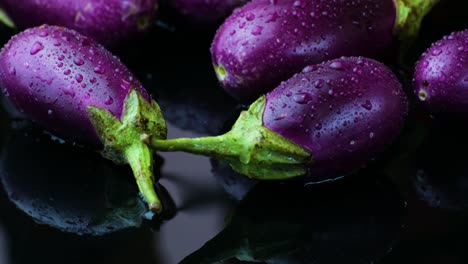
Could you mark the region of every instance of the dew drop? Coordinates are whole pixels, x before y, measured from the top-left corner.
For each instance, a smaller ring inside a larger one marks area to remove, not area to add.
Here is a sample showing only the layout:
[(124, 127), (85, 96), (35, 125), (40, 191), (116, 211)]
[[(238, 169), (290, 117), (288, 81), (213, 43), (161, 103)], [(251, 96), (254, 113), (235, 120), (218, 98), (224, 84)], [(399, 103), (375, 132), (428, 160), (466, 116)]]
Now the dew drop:
[(342, 63), (337, 61), (334, 62), (330, 63), (329, 66), (332, 69), (338, 70), (342, 70), (344, 69)]
[(105, 73), (105, 69), (104, 68), (100, 66), (96, 66), (94, 69), (94, 72), (98, 74), (102, 74)]
[(372, 104), (370, 100), (366, 100), (364, 104), (361, 105), (363, 108), (369, 111), (372, 110), (373, 105)]
[(81, 83), (83, 80), (83, 76), (81, 74), (77, 74), (75, 77), (76, 81), (79, 83)]
[(259, 26), (255, 27), (252, 31), (252, 35), (256, 35), (255, 36), (263, 34), (262, 33), (263, 28), (262, 26)]
[(35, 55), (40, 52), (40, 51), (44, 49), (44, 48), (43, 44), (39, 42), (35, 42), (31, 48), (30, 53), (31, 55)]
[(107, 105), (111, 105), (114, 101), (114, 99), (110, 96), (108, 96), (106, 100), (103, 102)]
[(74, 62), (77, 66), (80, 66), (84, 64), (84, 60), (80, 58), (76, 58), (75, 57)]
[(296, 103), (301, 104), (305, 104), (309, 101), (309, 97), (308, 94), (304, 93), (298, 93), (293, 96), (293, 99)]
[(73, 97), (75, 96), (75, 92), (72, 86), (69, 86), (63, 89), (63, 90), (65, 94), (70, 96)]
[(431, 51), (431, 55), (436, 56), (440, 55), (442, 53), (442, 49), (436, 48), (438, 49), (435, 49)]
[(313, 65), (309, 66), (307, 66), (301, 71), (304, 73), (309, 73), (314, 71), (317, 70), (317, 66)]

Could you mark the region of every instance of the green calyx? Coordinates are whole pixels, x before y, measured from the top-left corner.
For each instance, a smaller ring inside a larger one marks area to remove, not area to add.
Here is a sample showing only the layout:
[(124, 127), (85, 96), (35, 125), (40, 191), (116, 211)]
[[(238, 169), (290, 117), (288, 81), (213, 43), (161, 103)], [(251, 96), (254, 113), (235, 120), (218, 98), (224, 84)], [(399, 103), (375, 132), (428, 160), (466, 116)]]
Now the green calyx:
[(397, 34), (400, 41), (400, 45), (401, 53), (405, 54), (419, 34), (420, 27), (423, 19), (440, 0), (394, 0), (396, 6), (397, 12), (397, 17), (395, 26), (395, 30)]
[(139, 189), (152, 211), (159, 213), (162, 211), (162, 205), (154, 189), (153, 160), (153, 152), (147, 144), (149, 138), (165, 139), (167, 134), (167, 127), (159, 107), (155, 101), (148, 102), (140, 93), (132, 89), (126, 98), (123, 113), (120, 120), (107, 110), (94, 106), (88, 106), (88, 114), (104, 146), (104, 150), (100, 153), (106, 158), (118, 164), (129, 164), (133, 171)]
[(247, 111), (243, 111), (231, 131), (223, 135), (214, 137), (194, 138), (185, 138), (168, 140), (152, 139), (151, 146), (155, 149), (161, 151), (183, 151), (212, 157), (229, 163), (234, 170), (249, 177), (262, 180), (275, 180), (286, 179), (299, 176), (306, 174), (306, 170), (305, 165), (312, 161), (312, 155), (296, 144), (277, 134), (263, 126), (262, 118), (266, 100), (264, 96), (251, 105)]

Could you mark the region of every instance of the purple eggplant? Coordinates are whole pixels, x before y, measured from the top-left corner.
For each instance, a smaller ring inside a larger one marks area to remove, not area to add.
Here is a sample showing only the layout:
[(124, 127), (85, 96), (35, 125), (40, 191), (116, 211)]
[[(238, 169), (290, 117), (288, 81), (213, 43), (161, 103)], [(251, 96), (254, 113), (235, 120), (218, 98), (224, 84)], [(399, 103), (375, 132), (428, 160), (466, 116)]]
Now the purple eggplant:
[(351, 173), (360, 168), (391, 144), (402, 128), (408, 109), (407, 99), (400, 83), (394, 74), (382, 64), (374, 60), (360, 57), (347, 57), (338, 59), (307, 67), (300, 73), (283, 83), (270, 93), (261, 97), (250, 106), (249, 110), (242, 113), (230, 132), (220, 136), (190, 139), (152, 140), (151, 144), (155, 149), (163, 151), (184, 151), (211, 156), (229, 163), (236, 171), (252, 178), (268, 180), (277, 179), (285, 179), (298, 176), (308, 175), (312, 181), (316, 182), (333, 179)]
[(311, 0), (253, 0), (235, 11), (218, 30), (211, 47), (212, 61), (219, 80), (224, 89), (234, 97), (242, 101), (250, 101), (271, 90), (282, 81), (287, 79), (306, 66), (343, 56), (362, 56), (374, 58), (381, 58), (392, 56), (392, 51), (398, 44), (398, 38), (405, 44), (417, 34), (422, 18), (438, 0), (357, 0), (353, 1), (343, 0), (333, 1)]
[(222, 22), (223, 19), (230, 15), (235, 8), (244, 4), (249, 0), (169, 0), (169, 5), (179, 13), (188, 20), (194, 23), (201, 25), (215, 25)]
[(416, 66), (414, 75), (413, 84), (414, 90), (421, 103), (434, 113), (443, 115), (444, 113), (453, 116), (468, 116), (468, 30), (455, 32), (434, 43), (421, 57)]
[(133, 74), (124, 66), (120, 60), (92, 39), (73, 30), (60, 27), (44, 25), (26, 30), (13, 37), (4, 47), (0, 53), (0, 86), (5, 96), (24, 114), (50, 132), (69, 141), (76, 142), (102, 152), (103, 156), (119, 164), (130, 164), (134, 172), (140, 190), (152, 209), (159, 212), (161, 205), (153, 186), (153, 154), (143, 140), (148, 137), (166, 138), (166, 125), (159, 108)]
[(154, 19), (157, 6), (157, 0), (108, 0), (104, 1), (100, 0), (23, 0), (19, 1), (11, 0), (2, 0), (2, 5), (18, 27), (22, 29), (38, 26), (45, 24), (50, 24), (67, 27), (78, 31), (83, 34), (95, 39), (105, 46), (115, 46), (124, 42), (129, 41), (141, 34), (148, 31)]

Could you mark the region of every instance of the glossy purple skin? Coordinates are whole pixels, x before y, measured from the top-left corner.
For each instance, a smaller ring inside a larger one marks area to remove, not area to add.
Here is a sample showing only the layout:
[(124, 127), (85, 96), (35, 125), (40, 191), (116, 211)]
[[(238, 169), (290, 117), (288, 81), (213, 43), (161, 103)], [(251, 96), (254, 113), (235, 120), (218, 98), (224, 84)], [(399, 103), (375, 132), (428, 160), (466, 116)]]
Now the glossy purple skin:
[(392, 142), (402, 129), (408, 108), (408, 102), (400, 83), (394, 74), (384, 65), (371, 59), (353, 57), (337, 59), (313, 66), (306, 67), (303, 71), (282, 84), (266, 96), (266, 105), (263, 117), (264, 126), (301, 146), (313, 154), (313, 162), (309, 167), (311, 180), (318, 181), (340, 177), (359, 169), (381, 152)]
[(121, 117), (125, 99), (132, 87), (142, 94), (146, 99), (150, 100), (150, 96), (131, 72), (114, 56), (95, 41), (72, 30), (53, 26), (42, 26), (24, 31), (13, 37), (4, 47), (0, 53), (0, 86), (3, 92), (18, 109), (47, 130), (58, 136), (68, 140), (75, 141), (97, 148), (101, 148), (101, 142), (87, 114), (87, 106), (92, 105), (108, 110), (117, 117)]
[(455, 32), (434, 43), (421, 57), (416, 65), (413, 83), (415, 93), (421, 103), (434, 113), (455, 115), (468, 116), (468, 29), (460, 32)]
[(334, 1), (312, 0), (254, 0), (238, 9), (227, 19), (217, 32), (211, 47), (213, 65), (223, 65), (227, 73), (227, 77), (220, 81), (225, 90), (239, 100), (250, 101), (271, 90), (278, 85), (281, 81), (286, 80), (306, 66), (343, 56), (383, 57), (394, 46), (394, 36), (393, 31), (396, 21), (396, 9), (393, 0), (340, 0)]
[(196, 23), (210, 25), (215, 24), (230, 15), (235, 8), (244, 4), (249, 0), (169, 0), (169, 4), (174, 8), (181, 14), (186, 17), (190, 20)]
[(46, 0), (3, 0), (3, 5), (17, 26), (22, 29), (48, 24), (62, 26), (77, 30), (81, 33), (93, 38), (105, 46), (115, 46), (130, 40), (148, 30), (154, 19), (156, 10), (157, 0)]

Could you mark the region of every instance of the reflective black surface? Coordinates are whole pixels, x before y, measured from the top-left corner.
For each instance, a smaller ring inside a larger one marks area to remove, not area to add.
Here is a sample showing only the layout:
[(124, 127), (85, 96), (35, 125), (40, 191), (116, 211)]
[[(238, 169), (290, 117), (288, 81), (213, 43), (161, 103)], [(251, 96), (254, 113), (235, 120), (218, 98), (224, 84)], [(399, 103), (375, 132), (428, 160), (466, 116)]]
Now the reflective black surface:
[[(4, 106), (0, 111), (0, 264), (53, 263), (152, 263), (175, 264), (186, 258), (187, 263), (211, 263), (202, 260), (230, 259), (224, 263), (246, 263), (257, 260), (267, 263), (427, 263), (468, 264), (466, 246), (468, 242), (468, 177), (467, 130), (463, 122), (444, 122), (432, 119), (418, 108), (414, 110), (408, 127), (395, 145), (360, 173), (332, 183), (303, 187), (301, 181), (282, 183), (260, 183), (240, 177), (224, 164), (201, 157), (180, 153), (164, 153), (155, 161), (161, 176), (160, 183), (166, 188), (177, 208), (175, 215), (162, 220), (147, 214), (138, 196), (129, 168), (115, 165), (86, 149), (57, 142), (13, 113), (7, 114)], [(227, 129), (243, 106), (238, 105), (219, 88), (212, 70), (208, 49), (212, 33), (178, 30), (162, 21), (146, 40), (115, 51), (138, 76), (160, 104), (169, 124), (169, 138), (216, 134)], [(452, 30), (468, 27), (462, 1), (447, 0), (425, 21), (421, 38), (413, 51), (414, 58), (431, 42)], [(3, 44), (12, 32), (2, 27), (0, 38)], [(409, 74), (403, 72), (400, 76), (408, 78)]]

